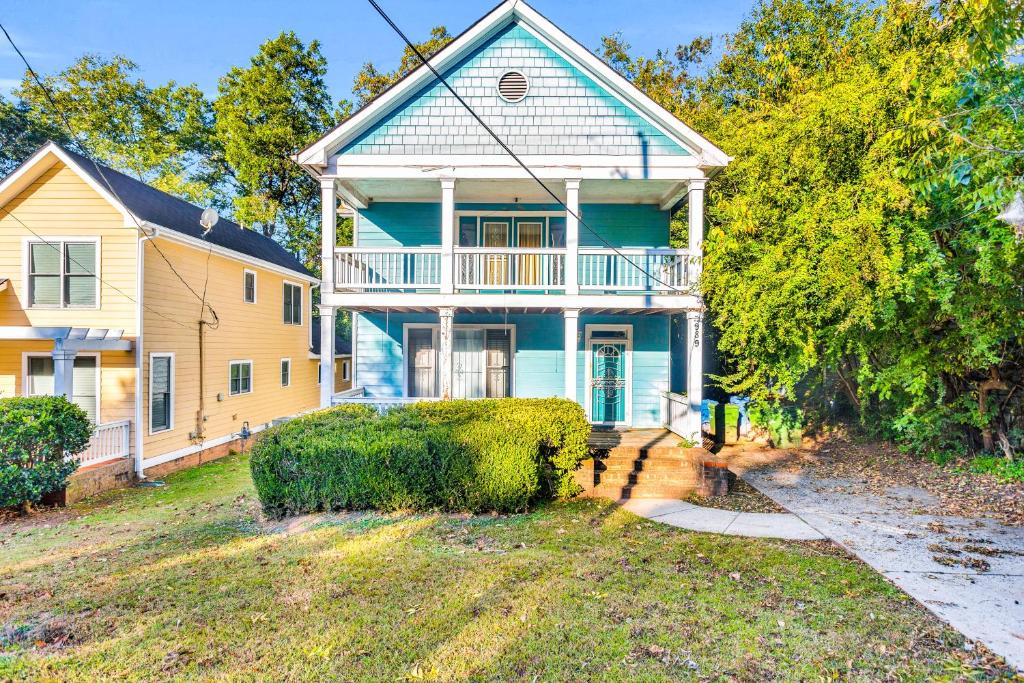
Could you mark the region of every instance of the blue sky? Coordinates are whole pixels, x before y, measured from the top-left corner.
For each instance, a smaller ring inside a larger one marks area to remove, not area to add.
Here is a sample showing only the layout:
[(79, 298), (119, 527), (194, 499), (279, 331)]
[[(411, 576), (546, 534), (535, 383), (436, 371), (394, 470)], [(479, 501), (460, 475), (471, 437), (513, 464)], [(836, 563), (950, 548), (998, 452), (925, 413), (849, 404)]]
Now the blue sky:
[[(328, 83), (334, 100), (350, 96), (352, 78), (365, 61), (374, 61), (380, 68), (395, 68), (402, 48), (400, 40), (364, 0), (335, 0), (331, 2), (285, 2), (281, 0), (252, 0), (245, 2), (206, 0), (3, 0), (0, 19), (37, 70), (47, 74), (60, 70), (86, 51), (104, 55), (123, 54), (138, 63), (144, 79), (151, 85), (173, 79), (181, 83), (194, 82), (210, 95), (216, 92), (217, 78), (234, 65), (246, 64), (261, 41), (286, 29), (295, 30), (304, 41), (319, 40), (329, 66)], [(704, 33), (719, 36), (734, 29), (753, 4), (751, 0), (533, 0), (532, 5), (588, 47), (596, 48), (602, 35), (619, 30), (638, 53), (650, 54), (660, 47), (672, 47)], [(455, 35), (491, 9), (498, 0), (379, 0), (382, 6), (412, 39), (426, 38), (432, 25), (444, 24)], [(0, 94), (6, 95), (23, 74), (22, 64), (4, 40), (0, 45)]]

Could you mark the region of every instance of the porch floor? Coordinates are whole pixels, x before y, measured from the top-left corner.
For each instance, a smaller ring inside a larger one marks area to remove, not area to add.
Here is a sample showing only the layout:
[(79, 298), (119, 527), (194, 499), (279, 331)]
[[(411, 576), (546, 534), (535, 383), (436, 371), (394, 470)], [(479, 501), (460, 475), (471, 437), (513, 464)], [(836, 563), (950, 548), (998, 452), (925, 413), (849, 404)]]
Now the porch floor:
[(588, 441), (589, 446), (594, 449), (607, 450), (620, 447), (637, 449), (670, 448), (678, 447), (683, 438), (668, 430), (659, 428), (615, 430), (595, 428), (591, 431)]

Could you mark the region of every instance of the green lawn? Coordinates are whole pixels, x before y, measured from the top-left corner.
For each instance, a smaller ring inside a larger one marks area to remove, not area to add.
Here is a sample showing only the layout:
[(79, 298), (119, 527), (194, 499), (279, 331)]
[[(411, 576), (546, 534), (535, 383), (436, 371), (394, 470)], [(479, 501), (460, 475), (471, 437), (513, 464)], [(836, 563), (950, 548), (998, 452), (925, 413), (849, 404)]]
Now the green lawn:
[(134, 489), (82, 506), (46, 526), (0, 525), (0, 680), (166, 680), (170, 678), (233, 680), (624, 680), (807, 679), (954, 678), (972, 674), (962, 662), (961, 639), (869, 569), (821, 544), (798, 544), (687, 533), (646, 521), (600, 501), (553, 504), (521, 516), (464, 518), (442, 515), (338, 515), (273, 523), (260, 521), (245, 458), (235, 456), (169, 477), (166, 488)]

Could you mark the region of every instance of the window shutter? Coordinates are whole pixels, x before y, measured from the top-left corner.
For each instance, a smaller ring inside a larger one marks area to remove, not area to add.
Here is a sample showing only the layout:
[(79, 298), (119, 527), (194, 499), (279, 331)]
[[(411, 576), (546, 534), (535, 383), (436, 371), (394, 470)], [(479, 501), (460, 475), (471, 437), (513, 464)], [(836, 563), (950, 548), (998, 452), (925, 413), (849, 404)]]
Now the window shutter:
[(74, 361), (72, 387), (72, 400), (84, 410), (91, 421), (96, 425), (99, 421), (99, 410), (97, 389), (98, 381), (98, 375), (97, 358), (89, 356), (78, 356)]

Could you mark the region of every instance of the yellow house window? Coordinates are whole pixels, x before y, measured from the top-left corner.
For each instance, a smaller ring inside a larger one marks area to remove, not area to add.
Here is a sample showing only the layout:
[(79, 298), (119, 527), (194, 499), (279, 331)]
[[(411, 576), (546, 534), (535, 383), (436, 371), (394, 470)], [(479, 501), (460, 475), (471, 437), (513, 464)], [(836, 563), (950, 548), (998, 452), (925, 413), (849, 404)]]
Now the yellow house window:
[(284, 297), (283, 308), (283, 320), (285, 324), (296, 325), (302, 325), (302, 286), (290, 283), (284, 283), (284, 288), (283, 293)]
[(257, 300), (256, 295), (256, 271), (245, 270), (243, 276), (243, 299), (245, 303), (255, 304)]
[(51, 308), (94, 308), (98, 306), (99, 296), (97, 258), (99, 245), (94, 241), (36, 241), (28, 243), (28, 297), (30, 307)]
[(229, 375), (229, 394), (233, 396), (252, 393), (252, 361), (231, 361)]

